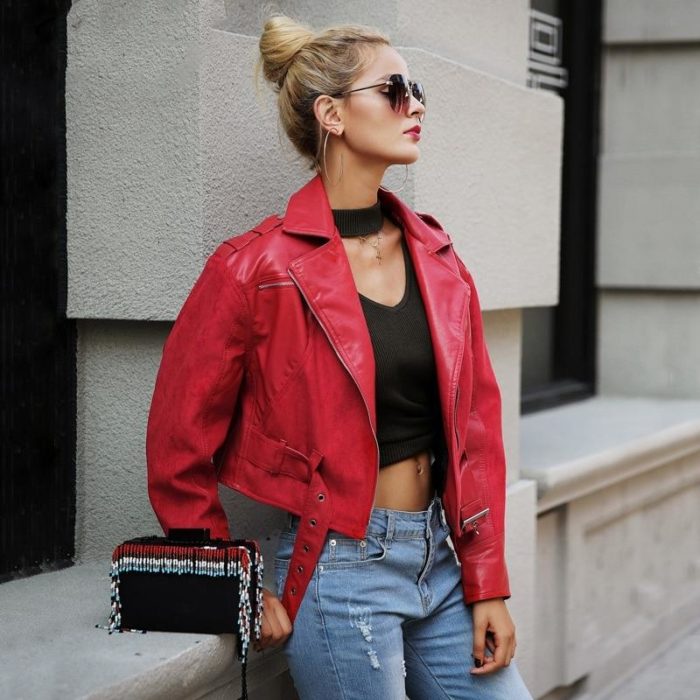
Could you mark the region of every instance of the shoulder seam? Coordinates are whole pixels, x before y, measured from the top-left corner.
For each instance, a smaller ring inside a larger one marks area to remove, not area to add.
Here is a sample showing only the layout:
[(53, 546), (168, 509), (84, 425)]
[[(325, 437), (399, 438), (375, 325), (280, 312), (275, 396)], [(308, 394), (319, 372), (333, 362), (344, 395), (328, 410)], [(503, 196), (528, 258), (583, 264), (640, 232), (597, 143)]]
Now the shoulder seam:
[[(277, 215), (271, 215), (263, 220), (253, 228), (243, 233), (232, 236), (220, 243), (216, 251), (222, 250), (230, 254), (243, 248), (256, 238), (267, 233), (276, 228), (282, 223), (282, 218)], [(229, 249), (227, 252), (224, 246)]]
[(415, 211), (416, 215), (418, 216), (430, 225), (432, 225), (443, 231), (444, 229), (440, 222), (432, 215), (428, 213)]

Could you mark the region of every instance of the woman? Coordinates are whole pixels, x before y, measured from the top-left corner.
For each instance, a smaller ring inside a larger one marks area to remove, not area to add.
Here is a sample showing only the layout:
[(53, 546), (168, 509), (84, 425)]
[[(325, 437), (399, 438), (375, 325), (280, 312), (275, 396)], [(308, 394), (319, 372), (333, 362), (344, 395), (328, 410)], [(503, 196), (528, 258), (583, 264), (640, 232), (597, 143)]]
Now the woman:
[(150, 500), (163, 527), (209, 527), (213, 537), (231, 536), (217, 493), (217, 480), (255, 499), (283, 508), (290, 514), (274, 559), (277, 591), (265, 590), (260, 650), (282, 645), (300, 698), (487, 698), (531, 699), (514, 662), (515, 628), (504, 601), (510, 596), (504, 553), (505, 465), (501, 433), (500, 396), (484, 342), (478, 298), (472, 278), (435, 218), (414, 212), (380, 183), (388, 166), (416, 162), (426, 97), (421, 85), (408, 79), (408, 66), (383, 34), (364, 26), (339, 26), (317, 34), (283, 15), (268, 18), (260, 42), (262, 68), (276, 90), (282, 124), (295, 147), (317, 170), (316, 176), (290, 198), (284, 217), (271, 215), (252, 230), (223, 242), (210, 258), (182, 308), (165, 345), (148, 421), (147, 446)]

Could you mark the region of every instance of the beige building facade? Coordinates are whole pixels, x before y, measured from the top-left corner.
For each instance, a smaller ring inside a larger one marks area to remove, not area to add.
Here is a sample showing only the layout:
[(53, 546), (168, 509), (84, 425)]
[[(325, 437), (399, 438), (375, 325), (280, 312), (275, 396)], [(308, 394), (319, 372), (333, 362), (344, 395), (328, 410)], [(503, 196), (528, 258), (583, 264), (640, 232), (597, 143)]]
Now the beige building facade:
[[(532, 79), (533, 11), (523, 0), (329, 3), (288, 0), (274, 6), (315, 28), (348, 21), (374, 25), (388, 33), (429, 95), (419, 158), (400, 196), (415, 209), (435, 216), (449, 233), (478, 284), (488, 344), (503, 396), (503, 422), (508, 464), (507, 555), (513, 596), (507, 603), (517, 627), (517, 663), (533, 696), (541, 700), (600, 697), (658, 647), (660, 637), (670, 642), (700, 615), (700, 207), (700, 13), (696, 2), (609, 0), (603, 3), (599, 159), (595, 236), (596, 380), (592, 397), (522, 414), (525, 311), (559, 304), (565, 100), (543, 80)], [(61, 678), (84, 697), (221, 698), (238, 689), (239, 673), (230, 639), (197, 635), (85, 635), (108, 614), (107, 562), (116, 543), (160, 530), (147, 498), (144, 441), (148, 409), (164, 340), (206, 257), (222, 239), (246, 231), (270, 213), (283, 213), (287, 198), (310, 177), (278, 125), (274, 96), (262, 83), (258, 94), (252, 78), (263, 17), (259, 3), (210, 0), (132, 3), (78, 0), (67, 16), (68, 314), (78, 326), (78, 389), (76, 567), (2, 586), (27, 604), (51, 591), (85, 591), (66, 608), (83, 631), (61, 630), (90, 668)], [(266, 586), (272, 588), (274, 548), (286, 515), (221, 487), (233, 533), (261, 540), (266, 561)], [(263, 700), (295, 697), (281, 651), (251, 652), (247, 679), (251, 696)], [(404, 171), (391, 169), (384, 183), (395, 188)]]

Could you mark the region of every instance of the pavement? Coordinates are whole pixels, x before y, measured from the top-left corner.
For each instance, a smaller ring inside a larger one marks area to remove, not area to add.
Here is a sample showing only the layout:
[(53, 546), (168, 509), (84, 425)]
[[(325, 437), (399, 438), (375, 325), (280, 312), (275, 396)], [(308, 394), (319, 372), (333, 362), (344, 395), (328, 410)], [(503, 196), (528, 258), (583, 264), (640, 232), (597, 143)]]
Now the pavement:
[(653, 656), (643, 659), (635, 670), (609, 688), (595, 696), (595, 700), (700, 700), (700, 619), (696, 624), (684, 635)]

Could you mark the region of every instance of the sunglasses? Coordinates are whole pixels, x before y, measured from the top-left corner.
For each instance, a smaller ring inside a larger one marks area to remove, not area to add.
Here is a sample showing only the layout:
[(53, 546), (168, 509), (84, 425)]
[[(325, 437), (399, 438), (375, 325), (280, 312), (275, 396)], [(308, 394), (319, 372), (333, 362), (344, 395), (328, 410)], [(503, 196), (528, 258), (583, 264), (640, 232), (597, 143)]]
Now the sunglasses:
[(394, 111), (400, 113), (404, 112), (409, 102), (411, 93), (424, 107), (426, 104), (426, 96), (424, 88), (420, 82), (416, 82), (409, 80), (401, 74), (391, 74), (387, 80), (380, 83), (335, 94), (331, 97), (340, 97), (353, 92), (372, 88), (387, 85), (389, 86), (388, 92), (381, 92), (388, 96), (390, 101), (391, 106)]

